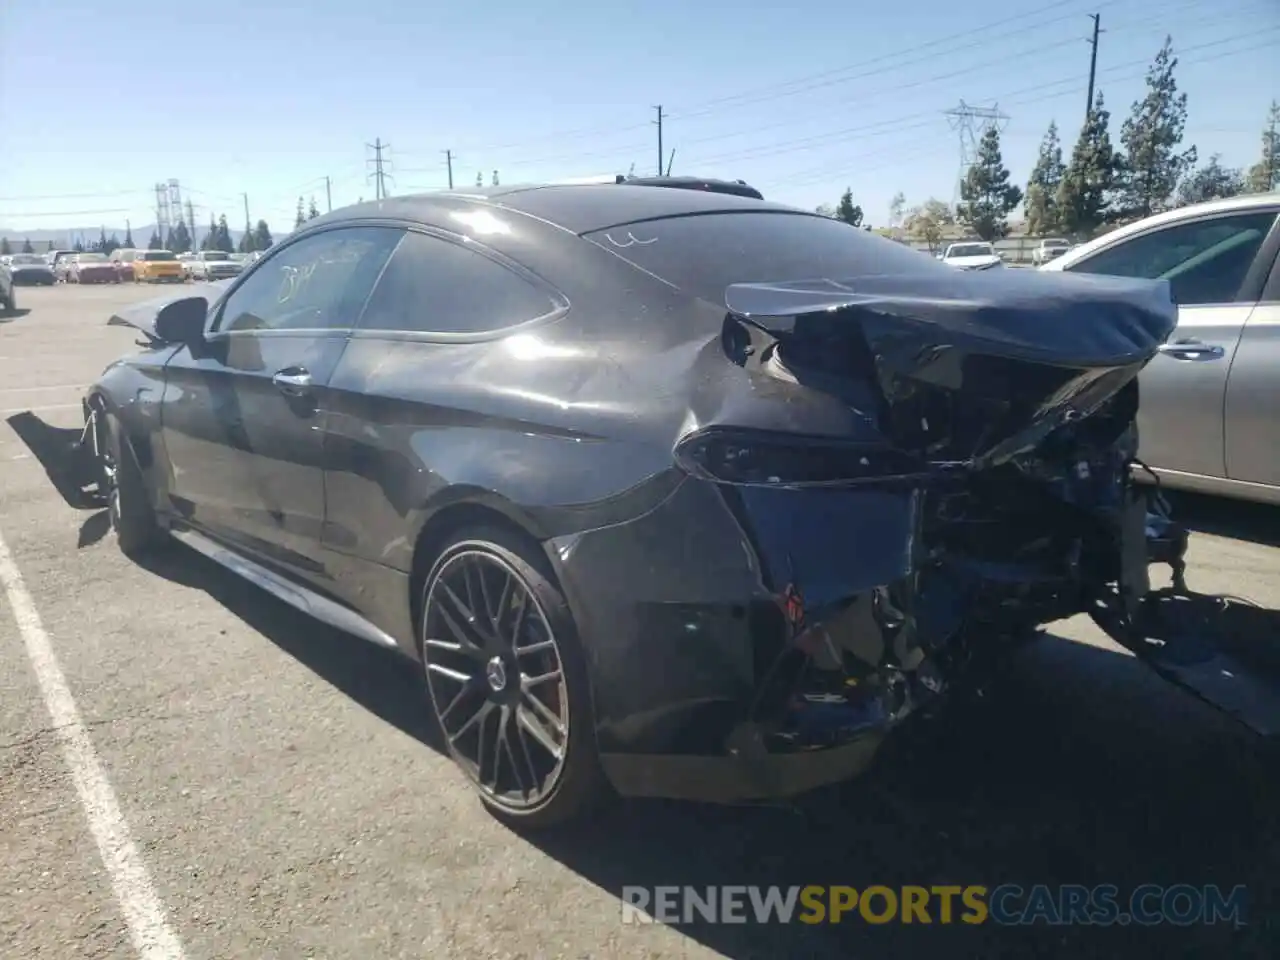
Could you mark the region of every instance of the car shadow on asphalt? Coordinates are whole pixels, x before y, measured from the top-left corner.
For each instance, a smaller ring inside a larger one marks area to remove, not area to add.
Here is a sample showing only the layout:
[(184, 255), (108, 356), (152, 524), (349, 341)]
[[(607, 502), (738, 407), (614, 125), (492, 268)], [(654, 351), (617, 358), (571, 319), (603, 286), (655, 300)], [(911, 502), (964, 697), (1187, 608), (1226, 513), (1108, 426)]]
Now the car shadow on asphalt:
[(425, 683), (417, 669), (403, 656), (337, 630), (298, 611), (257, 587), (253, 587), (209, 558), (177, 542), (170, 542), (138, 562), (147, 570), (169, 581), (204, 591), (238, 618), (307, 668), (378, 717), (438, 751), (444, 752), (443, 740), (429, 710), (425, 708)]
[(41, 465), (53, 486), (68, 505), (76, 509), (93, 509), (102, 505), (84, 489), (83, 451), (80, 446), (83, 428), (61, 428), (52, 426), (30, 411), (23, 411), (8, 417), (6, 421)]
[(1280, 547), (1280, 507), (1179, 491), (1166, 493), (1172, 507), (1173, 516), (1194, 531), (1274, 547)]
[[(1171, 688), (1127, 654), (1047, 634), (1002, 669), (983, 697), (957, 704), (944, 722), (902, 731), (866, 776), (784, 806), (715, 807), (660, 801), (624, 801), (588, 824), (522, 838), (619, 899), (620, 938), (624, 887), (841, 884), (861, 889), (871, 886), (1115, 884), (1123, 896), (1141, 884), (1216, 884), (1226, 892), (1243, 883), (1249, 890), (1248, 926), (1010, 926), (945, 923), (935, 908), (929, 924), (873, 924), (852, 913), (837, 924), (688, 923), (677, 926), (683, 934), (734, 960), (751, 958), (943, 955), (1064, 957), (1280, 956), (1280, 899), (1273, 882), (1280, 851), (1280, 779), (1255, 740), (1230, 720)], [(437, 727), (425, 707), (421, 674), (408, 660), (327, 627), (254, 590), (200, 554), (176, 544), (146, 563), (161, 577), (204, 590), (263, 636), (372, 713), (438, 751), (443, 749)]]

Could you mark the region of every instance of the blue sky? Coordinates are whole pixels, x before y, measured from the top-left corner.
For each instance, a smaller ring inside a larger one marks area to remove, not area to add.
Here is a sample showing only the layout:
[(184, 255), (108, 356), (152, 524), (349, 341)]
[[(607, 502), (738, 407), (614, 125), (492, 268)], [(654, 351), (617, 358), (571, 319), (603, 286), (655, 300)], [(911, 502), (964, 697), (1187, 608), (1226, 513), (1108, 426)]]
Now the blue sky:
[(1280, 97), (1280, 3), (1275, 0), (986, 0), (976, 3), (924, 0), (889, 5), (803, 0), (782, 5), (654, 0), (630, 5), (599, 3), (362, 4), (344, 0), (223, 0), (207, 4), (61, 2), (0, 4), (0, 226), (11, 231), (153, 222), (154, 183), (177, 177), (200, 223), (221, 212), (239, 227), (247, 192), (251, 214), (283, 233), (300, 194), (326, 207), (324, 177), (331, 177), (334, 207), (373, 196), (367, 142), (389, 141), (393, 194), (443, 188), (446, 148), (455, 153), (455, 182), (464, 185), (497, 169), (503, 183), (656, 169), (655, 104), (665, 108), (665, 149), (675, 149), (673, 172), (745, 178), (771, 198), (808, 207), (832, 201), (849, 185), (873, 224), (884, 224), (892, 194), (902, 190), (910, 204), (953, 195), (959, 164), (959, 138), (943, 112), (959, 104), (999, 105), (1008, 116), (1004, 159), (1023, 183), (1051, 118), (1072, 142), (1085, 109), (1090, 12), (1102, 14), (1098, 83), (1113, 113), (1113, 137), (1141, 87), (1145, 66), (1169, 33), (1182, 60), (1176, 76), (1190, 100), (1189, 140), (1233, 166), (1254, 163), (1269, 100)]

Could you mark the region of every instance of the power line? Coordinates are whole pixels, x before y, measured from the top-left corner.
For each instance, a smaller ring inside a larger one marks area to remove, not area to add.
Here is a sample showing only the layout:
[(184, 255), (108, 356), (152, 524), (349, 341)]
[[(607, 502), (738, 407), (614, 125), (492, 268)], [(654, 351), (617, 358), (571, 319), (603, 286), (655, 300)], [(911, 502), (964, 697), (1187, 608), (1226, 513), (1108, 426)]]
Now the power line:
[(134, 212), (136, 208), (112, 208), (110, 209), (97, 209), (62, 211), (20, 212), (3, 214), (7, 218), (29, 218), (52, 217), (87, 216), (119, 214), (126, 214)]
[[(996, 57), (982, 60), (968, 66), (865, 91), (859, 91), (859, 100), (863, 101), (881, 96), (898, 96), (904, 91), (980, 72), (993, 67), (1003, 67), (1013, 61), (1029, 57), (1037, 57), (1053, 50), (1073, 45), (1079, 40), (1073, 36), (1045, 45), (1040, 45), (1014, 53), (1004, 53)], [(762, 125), (757, 124), (747, 129), (681, 141), (681, 146), (686, 149), (697, 144), (726, 140), (766, 131), (791, 127), (812, 121), (812, 117), (790, 118)], [(1113, 33), (1137, 26), (1150, 27), (1148, 19), (1125, 24), (1111, 29)], [(1190, 0), (1184, 7), (1193, 7), (1201, 4), (1204, 0)], [(875, 75), (889, 71), (876, 71)], [(1216, 19), (1207, 22), (1217, 23)]]
[[(975, 63), (907, 81), (859, 92), (859, 100), (866, 100), (881, 96), (899, 96), (903, 91), (969, 75), (996, 67), (1004, 67), (1016, 60), (1040, 56), (1052, 50), (1066, 48), (1079, 42), (1078, 36), (1070, 36), (1060, 40), (1019, 51), (986, 58)], [(513, 163), (517, 166), (533, 166), (618, 157), (643, 149), (638, 141), (610, 149), (521, 158)], [(787, 118), (777, 122), (762, 125), (754, 124), (750, 128), (680, 141), (681, 149), (686, 150), (698, 144), (729, 140), (770, 130), (794, 126), (812, 119)], [(1146, 20), (1111, 29), (1115, 31), (1131, 26), (1150, 27), (1150, 22)], [(692, 115), (675, 112), (668, 115), (665, 119), (684, 118)], [(895, 67), (870, 72), (867, 76), (879, 76)], [(978, 45), (987, 46), (990, 40)], [(1078, 14), (1068, 17), (1074, 19)]]
[[(987, 25), (876, 57), (869, 60), (806, 78), (710, 101), (708, 107), (690, 112), (676, 112), (676, 119), (688, 119), (717, 111), (712, 107), (731, 102), (737, 106), (766, 102), (882, 74), (888, 71), (935, 61), (939, 54), (934, 48), (945, 46), (947, 55), (978, 48), (989, 49), (994, 45), (1017, 37), (1041, 32), (1048, 26), (1077, 17), (1078, 13), (1063, 14), (1059, 3), (1039, 10), (1014, 16)], [(992, 29), (1029, 16), (1056, 11), (1059, 15), (1024, 26), (1012, 31), (991, 36)], [(954, 45), (954, 40), (976, 35), (977, 40), (958, 46)], [(831, 75), (862, 67), (874, 68), (845, 76)], [(897, 59), (907, 54), (919, 54), (902, 61)], [(1113, 5), (1120, 0), (1110, 0), (1100, 6)], [(886, 68), (883, 63), (899, 60)]]
[(151, 191), (143, 189), (132, 190), (52, 195), (14, 196), (0, 197), (0, 202), (56, 201), (80, 199), (97, 199), (117, 197), (150, 195)]
[[(980, 46), (985, 46), (1080, 16), (1079, 12), (1063, 14), (1063, 4), (1058, 2), (1016, 15), (995, 20), (962, 32), (902, 48), (869, 60), (858, 61), (841, 67), (801, 76), (791, 80), (691, 104), (686, 110), (677, 110), (670, 118), (685, 119), (717, 112), (719, 106), (732, 103), (741, 105), (740, 101), (757, 102), (757, 98), (772, 99), (779, 95), (778, 88), (800, 86), (806, 90), (815, 88), (807, 84), (829, 85), (826, 81), (838, 74), (939, 47), (946, 47), (949, 53)], [(543, 143), (595, 137), (602, 134), (631, 132), (646, 129), (648, 124), (636, 123), (623, 126), (599, 125), (559, 131), (520, 141), (481, 145), (472, 149), (496, 152)], [(1035, 22), (1008, 34), (990, 37), (990, 31), (1014, 22), (1047, 13), (1057, 14), (1049, 19)], [(982, 36), (979, 41), (960, 47), (954, 47), (955, 41), (970, 36)], [(1096, 9), (1114, 5), (1122, 0), (1104, 0)], [(858, 79), (860, 75), (833, 82)], [(883, 68), (878, 68), (874, 73), (884, 73)], [(927, 59), (936, 57), (934, 52)]]
[[(910, 145), (903, 144), (886, 147), (867, 153), (857, 153), (834, 164), (828, 163), (819, 168), (809, 168), (786, 178), (787, 184), (793, 186), (803, 185), (807, 178), (812, 178), (807, 182), (816, 182), (834, 177), (833, 171), (843, 172), (849, 170), (849, 161), (882, 156), (889, 158), (900, 158), (903, 149), (910, 149)], [(1078, 76), (1055, 82), (1053, 86), (1069, 83), (1076, 84), (1075, 88), (1007, 101), (1003, 95), (999, 101), (1006, 106), (1026, 106), (1085, 90)], [(1270, 48), (1275, 41), (1267, 41), (1247, 47), (1198, 58), (1185, 62), (1204, 64), (1254, 50)], [(1136, 79), (1145, 75), (1145, 61), (1136, 61), (1111, 68), (1103, 73), (1122, 68), (1128, 68), (1130, 73), (1114, 78), (1119, 80)], [(1134, 63), (1142, 63), (1144, 68), (1137, 70), (1133, 69)], [(927, 147), (932, 141), (920, 142), (920, 147)], [(807, 146), (800, 149), (811, 149)]]
[[(922, 111), (868, 125), (860, 125), (800, 139), (780, 142), (767, 146), (699, 158), (700, 163), (712, 163), (777, 156), (855, 137), (879, 136), (921, 127), (938, 121), (937, 111)], [(1225, 52), (1211, 57), (1187, 58), (1186, 54), (1256, 37), (1280, 29), (1279, 25), (1260, 31), (1254, 31), (1187, 47), (1178, 52), (1180, 63), (1191, 64), (1205, 62), (1273, 46), (1274, 40)], [(998, 96), (1002, 104), (1010, 97), (1039, 93), (1051, 87), (1074, 85), (1073, 89), (1081, 89), (1079, 75), (1036, 85)], [(1136, 76), (1143, 76), (1150, 62), (1146, 57), (1111, 66), (1098, 72), (1101, 77), (1137, 67), (1143, 68)], [(1072, 90), (1062, 90), (1029, 102), (1036, 102), (1064, 95)], [(876, 132), (877, 128), (892, 127), (907, 123), (897, 129), (882, 129)]]

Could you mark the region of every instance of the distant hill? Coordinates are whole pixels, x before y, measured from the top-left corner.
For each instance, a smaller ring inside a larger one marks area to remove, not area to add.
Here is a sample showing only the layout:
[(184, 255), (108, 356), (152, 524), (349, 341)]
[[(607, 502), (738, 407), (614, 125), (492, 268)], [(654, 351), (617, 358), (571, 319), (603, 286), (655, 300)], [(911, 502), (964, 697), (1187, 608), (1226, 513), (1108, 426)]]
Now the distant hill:
[[(51, 249), (64, 249), (73, 248), (77, 240), (81, 240), (87, 247), (98, 241), (102, 226), (66, 229), (23, 230), (0, 226), (0, 238), (7, 238), (14, 252), (20, 250), (25, 240), (29, 239), (38, 253)], [(154, 223), (132, 228), (133, 239), (138, 246), (146, 246), (155, 228)], [(123, 226), (114, 227), (107, 224), (105, 231), (108, 238), (114, 234), (122, 243), (127, 232)], [(196, 247), (208, 233), (207, 225), (197, 224)], [(244, 231), (229, 229), (232, 240), (237, 246)]]

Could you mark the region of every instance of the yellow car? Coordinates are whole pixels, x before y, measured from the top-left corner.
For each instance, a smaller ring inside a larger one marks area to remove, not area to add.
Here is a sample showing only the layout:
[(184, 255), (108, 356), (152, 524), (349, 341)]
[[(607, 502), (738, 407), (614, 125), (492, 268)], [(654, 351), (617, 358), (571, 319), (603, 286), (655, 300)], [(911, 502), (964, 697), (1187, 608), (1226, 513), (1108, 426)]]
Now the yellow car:
[(173, 252), (162, 250), (138, 251), (132, 264), (135, 282), (171, 282), (182, 283), (186, 279), (182, 264)]

